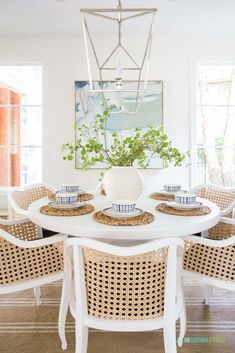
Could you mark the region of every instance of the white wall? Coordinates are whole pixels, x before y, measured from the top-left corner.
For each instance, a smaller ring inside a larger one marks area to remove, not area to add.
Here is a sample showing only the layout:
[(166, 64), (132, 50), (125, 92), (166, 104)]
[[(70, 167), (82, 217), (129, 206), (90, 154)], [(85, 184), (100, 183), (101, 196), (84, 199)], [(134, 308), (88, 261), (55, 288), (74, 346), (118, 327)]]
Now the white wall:
[[(74, 120), (74, 80), (87, 80), (87, 71), (82, 37), (75, 36), (16, 36), (12, 37), (6, 36), (0, 36), (0, 64), (38, 62), (44, 64), (44, 143), (45, 151), (44, 164), (45, 170), (44, 181), (57, 186), (62, 183), (80, 183), (86, 188), (95, 188), (98, 180), (99, 170), (91, 170), (84, 172), (74, 169), (74, 162), (67, 162), (62, 160), (60, 149), (61, 145), (65, 142), (74, 140), (73, 124)], [(188, 35), (166, 36), (161, 35), (156, 37), (153, 42), (150, 79), (164, 80), (164, 120), (165, 130), (176, 147), (183, 151), (190, 149), (190, 120), (191, 110), (190, 95), (192, 72), (192, 65), (195, 61), (203, 59), (210, 60), (235, 60), (234, 36), (192, 36)], [(149, 187), (151, 181), (157, 188), (166, 182), (180, 182), (186, 189), (190, 183), (190, 168), (171, 168), (164, 170), (144, 170), (143, 173)], [(132, 38), (133, 49), (138, 49), (140, 38)], [(101, 41), (102, 45), (111, 38), (103, 37)]]

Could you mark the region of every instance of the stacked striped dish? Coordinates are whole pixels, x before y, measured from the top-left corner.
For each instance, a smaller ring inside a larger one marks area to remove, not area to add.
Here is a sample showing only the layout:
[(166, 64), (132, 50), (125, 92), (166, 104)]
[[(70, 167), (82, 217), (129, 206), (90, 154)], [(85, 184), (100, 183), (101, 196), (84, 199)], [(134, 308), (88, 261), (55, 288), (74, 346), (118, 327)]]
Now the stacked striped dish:
[(56, 201), (61, 204), (75, 204), (77, 201), (77, 194), (75, 193), (60, 193), (56, 194)]
[(204, 205), (200, 202), (196, 201), (196, 195), (191, 193), (184, 192), (180, 192), (175, 194), (175, 200), (174, 200), (167, 202), (167, 205), (175, 209), (180, 210), (190, 210), (202, 207)]
[(185, 193), (179, 192), (175, 194), (175, 201), (180, 204), (194, 204), (196, 201), (196, 195), (192, 193)]
[(72, 193), (79, 193), (83, 190), (80, 189), (80, 185), (74, 184), (63, 184), (65, 185), (61, 185), (61, 192)]
[(57, 193), (56, 196), (56, 200), (48, 203), (48, 205), (53, 208), (60, 209), (70, 209), (84, 206), (85, 205), (84, 201), (78, 201), (77, 198), (77, 193)]
[(109, 217), (118, 219), (123, 218), (131, 218), (139, 216), (143, 214), (143, 210), (140, 209), (135, 207), (136, 205), (137, 204), (133, 201), (127, 200), (118, 200), (112, 202), (112, 207), (107, 208), (101, 211), (104, 213), (104, 214), (109, 216)]
[(164, 186), (164, 190), (169, 193), (173, 193), (178, 192), (181, 190), (181, 185), (179, 184), (165, 184)]
[(112, 202), (112, 206), (115, 211), (122, 213), (126, 213), (133, 212), (135, 209), (136, 203), (134, 201), (124, 200), (117, 200)]

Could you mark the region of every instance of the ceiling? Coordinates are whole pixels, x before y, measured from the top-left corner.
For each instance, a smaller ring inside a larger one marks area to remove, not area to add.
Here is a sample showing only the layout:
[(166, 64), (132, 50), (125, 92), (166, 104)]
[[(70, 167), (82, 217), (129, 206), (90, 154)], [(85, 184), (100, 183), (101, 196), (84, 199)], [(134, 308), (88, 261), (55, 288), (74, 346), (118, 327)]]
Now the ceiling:
[[(54, 34), (74, 34), (81, 33), (81, 27), (80, 8), (85, 8), (116, 7), (118, 0), (0, 0), (0, 35), (14, 34), (21, 35)], [(235, 34), (235, 0), (122, 0), (123, 7), (156, 7), (160, 10), (157, 15), (156, 28), (156, 32), (165, 34), (180, 33), (188, 34), (192, 33), (211, 34)], [(104, 29), (100, 21), (94, 19), (93, 23), (96, 28), (97, 32), (103, 33)], [(131, 27), (131, 31), (136, 32), (141, 32), (142, 27), (138, 26), (138, 22), (134, 21)]]

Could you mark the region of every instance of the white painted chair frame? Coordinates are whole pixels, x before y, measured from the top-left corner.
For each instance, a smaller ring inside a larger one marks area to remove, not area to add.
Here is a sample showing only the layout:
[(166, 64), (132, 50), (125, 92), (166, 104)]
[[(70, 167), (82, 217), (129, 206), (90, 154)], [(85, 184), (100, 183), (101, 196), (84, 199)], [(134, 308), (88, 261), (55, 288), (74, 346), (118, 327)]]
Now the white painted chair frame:
[[(208, 306), (212, 292), (212, 286), (225, 289), (235, 291), (235, 283), (231, 283), (231, 281), (226, 281), (221, 279), (217, 279), (209, 276), (203, 275), (199, 273), (183, 270), (183, 277), (191, 281), (197, 281), (201, 283), (205, 284), (205, 302)], [(221, 248), (226, 247), (231, 245), (235, 245), (235, 234), (229, 238), (224, 240), (214, 240), (206, 238), (202, 238), (193, 236), (189, 236), (183, 239), (186, 241), (189, 241), (195, 244), (200, 244), (208, 246)], [(228, 224), (235, 224), (235, 219), (231, 219), (222, 217), (221, 221)]]
[[(35, 296), (37, 305), (41, 305), (40, 292), (40, 286), (56, 281), (65, 279), (65, 273), (64, 271), (57, 274), (48, 275), (48, 276), (30, 281), (30, 280), (16, 284), (3, 286), (0, 286), (0, 294), (4, 294), (16, 292), (23, 290), (30, 289), (34, 289)], [(4, 230), (0, 229), (0, 237), (13, 244), (19, 247), (24, 248), (32, 249), (37, 247), (64, 242), (68, 237), (65, 235), (55, 235), (48, 238), (41, 239), (37, 239), (32, 241), (28, 241), (22, 240), (13, 236)], [(1, 220), (1, 224), (5, 224), (8, 225), (16, 223), (20, 223), (29, 222), (29, 219), (25, 218), (26, 219), (8, 220)], [(39, 233), (41, 230), (38, 226)]]
[[(190, 190), (190, 191), (195, 193), (196, 192), (201, 189), (205, 188), (209, 188), (219, 191), (217, 192), (229, 193), (234, 192), (235, 194), (235, 188), (233, 187), (225, 187), (219, 186), (215, 184), (200, 184)], [(233, 219), (235, 215), (235, 199), (230, 205), (230, 206), (223, 210), (221, 210), (221, 216), (225, 216), (229, 214), (231, 211), (233, 214)]]
[[(76, 321), (76, 353), (86, 353), (88, 340), (88, 328), (99, 329), (109, 331), (148, 331), (163, 328), (164, 332), (164, 344), (166, 353), (176, 353), (176, 333), (175, 324), (177, 319), (180, 318), (180, 332), (177, 345), (182, 346), (186, 328), (186, 313), (182, 285), (182, 261), (177, 269), (177, 252), (178, 248), (184, 249), (184, 242), (180, 239), (174, 238), (154, 241), (136, 246), (128, 247), (120, 247), (85, 238), (72, 238), (67, 240), (68, 252), (73, 249), (74, 275), (74, 283), (71, 287), (72, 279), (72, 271), (68, 253), (66, 257), (65, 266), (66, 278), (61, 300), (59, 326), (59, 333), (61, 340), (63, 349), (67, 349), (67, 343), (65, 335), (65, 323), (69, 302), (74, 295), (75, 290), (75, 309), (70, 301), (70, 309)], [(133, 256), (146, 253), (166, 247), (168, 248), (166, 278), (165, 287), (164, 316), (156, 319), (142, 320), (112, 320), (95, 318), (88, 315), (82, 249), (84, 247), (118, 256)]]
[(44, 187), (50, 190), (51, 190), (52, 193), (55, 193), (56, 189), (52, 186), (48, 184), (44, 183), (35, 183), (24, 187), (14, 188), (13, 189), (9, 188), (8, 193), (8, 206), (9, 218), (12, 219), (14, 218), (13, 214), (13, 210), (19, 214), (28, 217), (28, 210), (25, 210), (20, 207), (19, 206), (15, 200), (13, 196), (13, 192), (18, 191), (26, 191), (31, 189), (36, 188)]

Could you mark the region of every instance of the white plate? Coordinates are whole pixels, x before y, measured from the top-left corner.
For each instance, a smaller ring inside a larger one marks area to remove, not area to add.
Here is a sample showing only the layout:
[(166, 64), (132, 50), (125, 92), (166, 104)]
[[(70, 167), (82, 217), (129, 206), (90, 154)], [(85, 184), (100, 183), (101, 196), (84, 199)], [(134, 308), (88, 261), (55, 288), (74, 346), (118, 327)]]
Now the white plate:
[[(157, 193), (161, 194), (170, 195), (174, 195), (178, 192), (179, 192), (180, 191), (175, 192), (169, 192), (163, 189), (157, 192)], [(187, 192), (185, 190), (180, 190), (181, 193), (182, 192)]]
[(53, 202), (49, 202), (48, 205), (49, 206), (56, 209), (72, 209), (84, 206), (85, 203), (81, 201), (77, 202), (73, 204), (62, 204), (55, 201)]
[(185, 204), (179, 203), (175, 201), (168, 201), (167, 204), (168, 205), (171, 207), (172, 207), (179, 210), (193, 209), (200, 208), (203, 204), (201, 202), (197, 202), (197, 200), (195, 203), (191, 204)]
[[(79, 190), (81, 191), (76, 191), (72, 193), (75, 194), (79, 195), (87, 192), (83, 191), (85, 190)], [(69, 193), (71, 192), (60, 191), (62, 190), (58, 190), (57, 189), (56, 194), (61, 193), (65, 193), (63, 194)]]
[(103, 210), (102, 211), (104, 214), (109, 216), (113, 218), (130, 218), (139, 216), (143, 214), (143, 210), (139, 209), (140, 208), (135, 208), (135, 210), (131, 212), (126, 213), (122, 213), (118, 212), (111, 207), (110, 207)]

